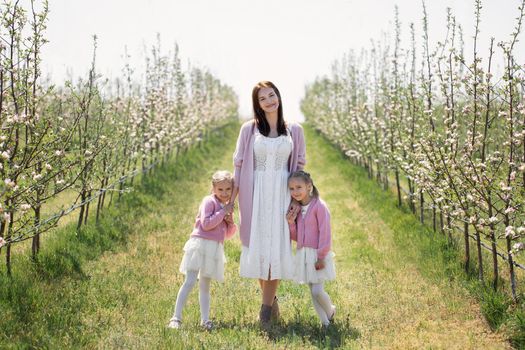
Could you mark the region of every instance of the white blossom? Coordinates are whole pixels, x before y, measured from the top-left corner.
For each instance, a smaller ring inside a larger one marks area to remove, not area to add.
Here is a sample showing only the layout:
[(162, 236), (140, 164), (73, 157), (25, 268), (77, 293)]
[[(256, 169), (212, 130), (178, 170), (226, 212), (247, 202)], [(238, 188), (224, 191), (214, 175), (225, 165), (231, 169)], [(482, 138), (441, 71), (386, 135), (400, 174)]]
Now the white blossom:
[(505, 214), (507, 214), (515, 212), (515, 209), (513, 207), (508, 207), (507, 209), (506, 207)]

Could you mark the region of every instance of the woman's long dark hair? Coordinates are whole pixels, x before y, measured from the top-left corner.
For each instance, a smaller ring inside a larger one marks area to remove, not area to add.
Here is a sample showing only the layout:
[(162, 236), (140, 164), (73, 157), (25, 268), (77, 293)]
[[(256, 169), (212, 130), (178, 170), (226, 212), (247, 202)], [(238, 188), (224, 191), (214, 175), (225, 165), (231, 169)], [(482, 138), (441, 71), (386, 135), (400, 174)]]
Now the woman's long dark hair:
[(270, 132), (270, 126), (266, 118), (265, 113), (261, 107), (259, 102), (258, 95), (259, 91), (263, 88), (272, 88), (276, 94), (279, 100), (278, 115), (277, 128), (278, 136), (283, 135), (287, 135), (286, 124), (283, 117), (283, 109), (281, 96), (279, 91), (273, 83), (269, 81), (261, 81), (253, 88), (252, 93), (252, 99), (254, 114), (254, 118), (259, 131), (263, 136), (268, 136)]

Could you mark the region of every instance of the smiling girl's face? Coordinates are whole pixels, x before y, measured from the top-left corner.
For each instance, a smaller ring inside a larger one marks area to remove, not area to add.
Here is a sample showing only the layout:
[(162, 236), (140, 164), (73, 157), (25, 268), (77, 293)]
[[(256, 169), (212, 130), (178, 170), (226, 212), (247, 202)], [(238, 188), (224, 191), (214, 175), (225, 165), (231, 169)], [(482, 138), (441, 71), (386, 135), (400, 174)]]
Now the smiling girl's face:
[(230, 199), (232, 193), (233, 185), (232, 181), (226, 180), (224, 180), (213, 185), (213, 194), (218, 198), (221, 203), (226, 204)]
[(288, 184), (291, 197), (303, 205), (305, 205), (309, 203), (311, 199), (310, 193), (312, 190), (312, 185), (307, 183), (301, 178), (294, 177), (289, 179)]

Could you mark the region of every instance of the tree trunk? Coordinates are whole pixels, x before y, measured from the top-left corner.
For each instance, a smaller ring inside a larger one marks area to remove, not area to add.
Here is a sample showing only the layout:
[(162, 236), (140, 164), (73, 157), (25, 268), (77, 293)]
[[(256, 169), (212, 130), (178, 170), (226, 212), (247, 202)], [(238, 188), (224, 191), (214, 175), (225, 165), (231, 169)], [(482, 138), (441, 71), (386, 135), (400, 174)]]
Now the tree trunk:
[(399, 172), (397, 168), (396, 168), (395, 172), (396, 182), (398, 198), (398, 206), (400, 207), (402, 206), (401, 195), (400, 181), (399, 176)]
[(492, 252), (493, 264), (493, 286), (494, 290), (497, 290), (499, 279), (498, 258), (497, 252), (496, 239), (494, 229), (492, 224), (490, 227), (490, 235)]
[[(33, 236), (32, 241), (32, 261), (36, 261), (40, 248), (40, 234), (39, 229), (37, 229), (36, 234)], [(35, 227), (39, 226), (40, 221), (41, 213), (40, 215), (41, 210), (40, 206), (37, 206), (34, 211), (34, 216), (35, 214), (34, 221)]]
[(478, 278), (482, 283), (483, 281), (483, 262), (482, 258), (481, 241), (480, 235), (478, 231), (477, 230), (475, 235), (476, 237), (477, 250), (478, 256)]
[[(100, 213), (102, 205), (103, 193), (101, 193), (98, 198), (97, 202), (96, 215), (96, 222), (98, 225), (99, 221)], [(102, 180), (101, 184), (101, 188), (104, 188), (104, 180)]]
[(513, 300), (515, 303), (517, 300), (516, 285), (516, 281), (514, 269), (514, 265), (513, 256), (511, 253), (512, 246), (511, 245), (511, 241), (510, 237), (506, 237), (507, 247), (507, 252), (509, 267), (509, 275), (511, 284), (511, 288)]
[(440, 225), (440, 231), (443, 235), (445, 234), (444, 231), (444, 222), (443, 213), (441, 209), (441, 206), (440, 209), (439, 213)]
[[(82, 225), (84, 214), (85, 208), (85, 204), (84, 204), (80, 206), (79, 219), (78, 217), (77, 227), (77, 231), (79, 231)], [(86, 194), (85, 190), (82, 190), (81, 193), (81, 203), (83, 203), (84, 202), (86, 198)]]
[(434, 202), (432, 211), (433, 219), (433, 231), (436, 232), (436, 211), (435, 204)]
[(424, 191), (420, 190), (420, 219), (421, 223), (424, 223), (424, 197), (423, 192)]
[[(84, 225), (87, 225), (89, 212), (90, 204), (90, 202), (89, 201), (86, 205), (86, 208), (84, 218)], [(92, 193), (91, 189), (87, 194), (87, 197), (85, 198), (90, 198)]]
[(408, 178), (409, 194), (409, 206), (411, 210), (411, 211), (414, 215), (416, 214), (416, 210), (414, 200), (415, 200), (414, 195), (414, 186), (411, 180), (409, 179)]
[[(10, 278), (12, 276), (11, 259), (11, 244), (7, 244), (6, 255), (6, 261), (7, 273)], [(12, 231), (13, 213), (11, 213), (10, 216), (10, 221), (7, 225), (7, 232), (6, 239), (9, 239)]]
[(470, 265), (470, 260), (469, 235), (469, 225), (466, 221), (464, 224), (464, 233), (465, 253), (465, 270), (468, 274)]

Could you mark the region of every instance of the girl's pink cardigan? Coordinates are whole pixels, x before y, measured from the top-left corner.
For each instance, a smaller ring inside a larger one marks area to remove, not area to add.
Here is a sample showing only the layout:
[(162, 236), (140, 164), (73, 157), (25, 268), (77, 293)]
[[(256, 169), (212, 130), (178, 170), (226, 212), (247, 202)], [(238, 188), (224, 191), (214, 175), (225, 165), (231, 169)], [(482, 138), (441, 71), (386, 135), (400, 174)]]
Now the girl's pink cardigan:
[[(253, 202), (254, 161), (253, 150), (255, 123), (254, 119), (242, 124), (239, 135), (235, 152), (233, 157), (235, 169), (234, 174), (235, 181), (234, 186), (239, 188), (240, 232), (240, 238), (243, 246), (249, 247)], [(292, 152), (288, 160), (289, 172), (303, 169), (306, 162), (305, 157), (306, 148), (302, 126), (295, 123), (287, 123), (288, 130), (290, 131), (293, 143)]]
[(326, 204), (320, 198), (313, 198), (310, 203), (305, 216), (303, 218), (301, 213), (298, 214), (295, 224), (289, 224), (291, 239), (297, 241), (297, 250), (306, 247), (317, 249), (317, 255), (318, 259), (324, 259), (331, 249), (331, 239), (330, 214)]
[(222, 244), (225, 239), (230, 239), (234, 234), (237, 228), (235, 224), (228, 224), (224, 219), (226, 215), (226, 211), (222, 207), (218, 199), (213, 195), (209, 195), (204, 198), (201, 203), (192, 234), (190, 236), (216, 241)]

